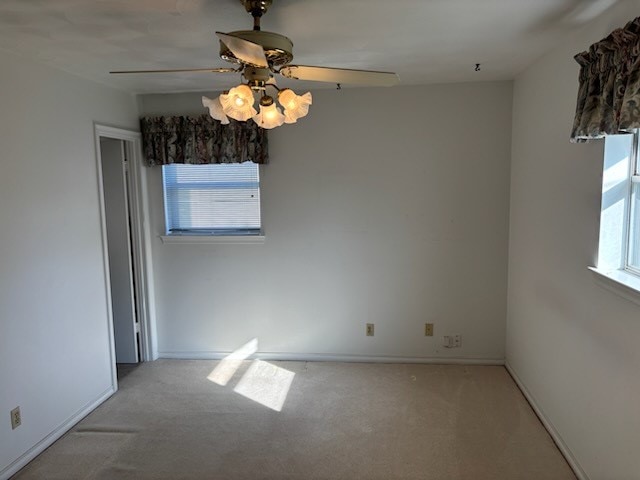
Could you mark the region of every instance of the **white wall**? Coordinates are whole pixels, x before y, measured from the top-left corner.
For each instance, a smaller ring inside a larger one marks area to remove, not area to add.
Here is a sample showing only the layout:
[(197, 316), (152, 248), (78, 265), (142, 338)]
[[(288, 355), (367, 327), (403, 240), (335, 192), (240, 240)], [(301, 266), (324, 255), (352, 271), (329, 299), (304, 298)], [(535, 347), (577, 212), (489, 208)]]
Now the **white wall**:
[(507, 339), (507, 362), (526, 387), (588, 477), (594, 480), (640, 479), (640, 348), (640, 307), (600, 287), (586, 267), (596, 262), (603, 153), (603, 142), (575, 145), (568, 142), (575, 109), (578, 67), (572, 57), (638, 15), (638, 1), (622, 1), (602, 18), (572, 36), (521, 74), (516, 80), (514, 92)]
[[(93, 121), (137, 129), (136, 103), (132, 96), (103, 87), (55, 70), (0, 52), (0, 166), (0, 420), (0, 479), (17, 467), (15, 461), (111, 388), (107, 314), (93, 125)], [(9, 420), (9, 410), (20, 405), (23, 425), (12, 432)]]
[[(259, 339), (260, 351), (301, 356), (309, 354), (433, 358), (503, 359), (506, 306), (506, 263), (512, 86), (511, 82), (372, 89), (323, 90), (316, 92), (310, 115), (295, 124), (270, 131), (270, 164), (261, 169), (263, 223), (267, 241), (262, 245), (202, 245), (164, 244), (156, 237), (153, 244), (160, 356), (204, 357), (236, 349), (254, 337)], [(198, 94), (143, 96), (139, 102), (143, 114), (177, 114), (203, 112)], [(160, 168), (152, 170), (149, 184), (153, 233), (160, 236), (164, 229)], [(463, 348), (447, 350), (440, 346), (439, 337), (448, 334), (463, 334)], [(435, 322), (435, 338), (424, 337), (424, 322)], [(366, 322), (376, 323), (375, 338), (365, 337)]]

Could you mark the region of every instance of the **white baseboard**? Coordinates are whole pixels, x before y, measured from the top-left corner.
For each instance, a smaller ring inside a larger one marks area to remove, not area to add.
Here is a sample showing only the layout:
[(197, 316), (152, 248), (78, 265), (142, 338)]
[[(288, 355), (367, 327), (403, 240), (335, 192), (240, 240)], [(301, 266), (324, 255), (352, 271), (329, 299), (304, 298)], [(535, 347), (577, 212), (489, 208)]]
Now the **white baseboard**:
[[(330, 362), (388, 363), (443, 364), (486, 365), (504, 365), (504, 358), (484, 358), (440, 357), (412, 357), (390, 356), (370, 356), (362, 355), (297, 353), (275, 352), (259, 352), (249, 357), (263, 360), (280, 361), (307, 361)], [(159, 358), (168, 359), (213, 360), (223, 359), (233, 352), (214, 352), (206, 351), (204, 352), (158, 352)]]
[(7, 480), (52, 444), (69, 430), (76, 424), (116, 392), (116, 388), (111, 386), (98, 396), (95, 400), (91, 401), (70, 417), (26, 452), (2, 470), (0, 472), (0, 480)]
[(561, 436), (552, 423), (548, 418), (534, 397), (524, 384), (510, 365), (505, 361), (505, 367), (516, 383), (540, 420), (550, 435), (576, 476), (580, 480), (589, 480), (588, 476), (582, 468), (569, 448), (564, 441)]

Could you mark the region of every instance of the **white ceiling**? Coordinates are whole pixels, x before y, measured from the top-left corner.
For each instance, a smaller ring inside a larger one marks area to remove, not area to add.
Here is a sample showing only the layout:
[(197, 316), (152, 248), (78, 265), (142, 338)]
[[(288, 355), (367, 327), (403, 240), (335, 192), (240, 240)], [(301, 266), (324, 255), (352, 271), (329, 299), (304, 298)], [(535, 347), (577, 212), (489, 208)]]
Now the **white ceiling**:
[[(568, 30), (588, 21), (613, 4), (613, 0), (273, 0), (273, 5), (262, 21), (263, 29), (284, 34), (294, 41), (295, 64), (396, 71), (403, 85), (510, 79), (549, 48)], [(218, 58), (218, 43), (213, 32), (251, 29), (252, 20), (238, 0), (1, 0), (0, 5), (0, 48), (105, 84), (136, 93), (148, 93), (221, 90), (238, 83), (239, 74), (167, 74), (116, 76), (107, 74), (109, 70), (126, 69), (196, 68), (230, 65)], [(474, 72), (475, 63), (482, 63), (481, 72)], [(304, 86), (321, 87), (325, 84), (310, 83)]]

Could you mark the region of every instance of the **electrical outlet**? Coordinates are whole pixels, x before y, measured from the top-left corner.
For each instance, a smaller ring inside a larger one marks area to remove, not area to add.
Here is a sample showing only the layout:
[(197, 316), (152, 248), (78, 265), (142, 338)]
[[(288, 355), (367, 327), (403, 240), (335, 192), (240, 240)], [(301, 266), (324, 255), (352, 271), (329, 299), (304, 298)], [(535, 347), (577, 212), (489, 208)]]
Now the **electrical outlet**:
[(460, 335), (456, 335), (454, 336), (444, 336), (443, 339), (442, 345), (446, 348), (460, 348), (462, 345), (462, 336)]
[(374, 336), (374, 324), (370, 323), (367, 323), (366, 326), (366, 336)]
[(426, 323), (425, 326), (425, 336), (433, 336), (434, 334), (434, 327), (433, 323)]
[(11, 420), (11, 423), (12, 429), (15, 429), (21, 425), (21, 415), (20, 408), (19, 406), (10, 411)]

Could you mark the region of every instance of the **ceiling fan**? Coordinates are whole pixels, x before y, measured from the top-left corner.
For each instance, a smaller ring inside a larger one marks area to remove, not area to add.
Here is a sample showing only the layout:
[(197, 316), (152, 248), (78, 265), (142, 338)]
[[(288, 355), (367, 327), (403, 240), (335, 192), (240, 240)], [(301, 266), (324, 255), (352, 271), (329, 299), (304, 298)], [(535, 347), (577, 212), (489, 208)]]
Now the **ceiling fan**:
[[(351, 84), (373, 86), (392, 86), (398, 83), (398, 75), (392, 72), (386, 72), (290, 64), (293, 60), (293, 43), (289, 38), (280, 34), (261, 30), (260, 21), (271, 5), (273, 0), (240, 0), (246, 10), (253, 18), (253, 30), (243, 30), (226, 33), (216, 32), (220, 42), (220, 56), (223, 60), (238, 65), (234, 68), (212, 68), (112, 71), (111, 74), (172, 73), (189, 72), (240, 73), (246, 82), (225, 92), (216, 99), (203, 98), (203, 105), (208, 108), (212, 117), (224, 123), (229, 123), (228, 117), (241, 121), (252, 119), (263, 128), (273, 128), (286, 123), (293, 123), (307, 114), (312, 98), (310, 93), (300, 96), (289, 89), (279, 89), (273, 76), (280, 75), (290, 79), (333, 83), (339, 87), (343, 84)], [(278, 101), (284, 109), (284, 115), (280, 110), (271, 96), (266, 94), (266, 88), (274, 88), (277, 92)], [(253, 108), (255, 93), (259, 95), (260, 113)]]
[(581, 1), (574, 1), (564, 13), (560, 19), (561, 23), (566, 24), (581, 25), (589, 22), (597, 17), (618, 2), (618, 0), (583, 0)]

